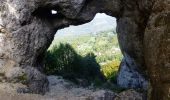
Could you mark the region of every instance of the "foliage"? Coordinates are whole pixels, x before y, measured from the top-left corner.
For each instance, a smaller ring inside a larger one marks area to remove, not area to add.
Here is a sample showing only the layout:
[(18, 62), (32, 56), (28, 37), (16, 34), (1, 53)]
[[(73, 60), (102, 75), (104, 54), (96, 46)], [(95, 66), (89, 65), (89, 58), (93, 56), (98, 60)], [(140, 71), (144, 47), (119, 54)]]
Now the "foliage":
[(81, 70), (76, 67), (79, 66), (80, 59), (79, 57), (73, 48), (68, 44), (60, 44), (59, 46), (55, 45), (52, 50), (48, 51), (47, 50), (46, 57), (45, 70), (47, 74), (53, 74), (57, 73), (58, 74), (69, 73), (73, 71), (79, 70)]
[(107, 79), (107, 80), (111, 80), (111, 81), (115, 82), (116, 75), (119, 67), (120, 61), (116, 60), (114, 60), (110, 62), (103, 65), (102, 64), (101, 71), (103, 74)]
[(96, 59), (97, 63), (101, 63), (109, 61), (112, 61), (113, 59), (120, 60), (122, 59), (122, 55), (120, 51), (118, 42), (117, 38), (117, 34), (114, 33), (109, 31), (105, 31), (107, 32), (95, 33), (97, 34), (90, 33), (92, 34), (86, 34), (75, 36), (70, 36), (58, 37), (56, 36), (52, 44), (49, 49), (49, 50), (53, 49), (53, 46), (62, 43), (67, 43), (71, 45), (79, 55), (84, 56), (88, 53), (91, 52), (92, 52), (96, 55)]

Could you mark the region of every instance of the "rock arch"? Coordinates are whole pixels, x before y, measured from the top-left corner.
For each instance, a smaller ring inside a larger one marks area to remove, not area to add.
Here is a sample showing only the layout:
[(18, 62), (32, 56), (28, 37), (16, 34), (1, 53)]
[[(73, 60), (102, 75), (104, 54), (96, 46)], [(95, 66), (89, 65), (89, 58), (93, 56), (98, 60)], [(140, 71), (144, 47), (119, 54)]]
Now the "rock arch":
[[(26, 76), (26, 82), (31, 91), (35, 93), (45, 93), (48, 89), (48, 82), (45, 75), (41, 73), (41, 68), (43, 65), (43, 55), (53, 39), (56, 30), (71, 24), (81, 24), (89, 21), (93, 19), (94, 15), (98, 12), (104, 12), (108, 14), (117, 18), (118, 28), (117, 26), (118, 37), (120, 45), (124, 58), (121, 64), (118, 79), (119, 84), (125, 87), (132, 87), (138, 85), (144, 89), (145, 79), (149, 79), (152, 87), (151, 92), (151, 100), (166, 100), (170, 99), (170, 73), (169, 75), (170, 69), (170, 36), (169, 32), (170, 22), (169, 17), (170, 6), (168, 0), (99, 0), (101, 1), (93, 0), (1, 0), (0, 3), (0, 73), (4, 73), (6, 78), (10, 82), (16, 81), (18, 76)], [(122, 75), (120, 71), (125, 71), (134, 72), (134, 74), (131, 74), (130, 78), (137, 77), (135, 80), (124, 79), (124, 81), (120, 80), (122, 78), (127, 75)], [(54, 15), (50, 14), (52, 9), (56, 10), (58, 14)], [(123, 83), (128, 82), (128, 85)]]

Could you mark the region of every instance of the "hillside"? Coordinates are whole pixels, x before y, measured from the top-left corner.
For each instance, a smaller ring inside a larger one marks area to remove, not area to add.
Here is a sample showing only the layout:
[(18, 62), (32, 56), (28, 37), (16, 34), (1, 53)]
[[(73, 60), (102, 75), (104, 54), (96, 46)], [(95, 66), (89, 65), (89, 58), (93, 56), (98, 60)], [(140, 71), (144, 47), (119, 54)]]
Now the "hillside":
[(63, 29), (57, 31), (56, 36), (64, 36), (67, 35), (65, 36), (69, 35), (67, 36), (77, 35), (81, 35), (89, 33), (98, 33), (102, 31), (106, 31), (111, 30), (115, 31), (117, 25), (116, 20), (116, 18), (109, 16), (103, 13), (100, 13), (96, 14), (96, 15), (93, 20), (88, 23), (87, 23), (80, 25), (77, 26), (71, 25), (70, 26)]
[(49, 50), (53, 48), (53, 46), (58, 45), (61, 43), (67, 43), (71, 45), (76, 51), (76, 52), (82, 56), (84, 56), (89, 53), (94, 53), (96, 55), (96, 59), (98, 63), (104, 63), (108, 61), (116, 60), (120, 61), (122, 57), (121, 52), (119, 48), (117, 37), (117, 34), (111, 31), (114, 31), (112, 30), (108, 30), (110, 31), (99, 32), (95, 34), (91, 33), (87, 34), (83, 34), (76, 36), (75, 35), (69, 36), (57, 36), (55, 37), (53, 42), (50, 47)]

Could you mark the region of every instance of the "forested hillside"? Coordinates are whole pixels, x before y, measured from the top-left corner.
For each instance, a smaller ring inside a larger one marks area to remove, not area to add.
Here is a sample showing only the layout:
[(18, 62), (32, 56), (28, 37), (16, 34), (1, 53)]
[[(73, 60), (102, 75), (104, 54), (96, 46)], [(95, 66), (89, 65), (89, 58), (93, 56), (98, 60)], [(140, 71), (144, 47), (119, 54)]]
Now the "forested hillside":
[(71, 45), (76, 51), (79, 55), (84, 56), (89, 53), (94, 53), (96, 55), (96, 59), (98, 63), (106, 63), (104, 62), (115, 60), (120, 61), (122, 57), (122, 55), (120, 51), (117, 38), (117, 34), (112, 30), (107, 31), (98, 33), (90, 33), (88, 34), (67, 36), (67, 35), (60, 37), (56, 35), (52, 44), (49, 49), (49, 50), (53, 49), (53, 47), (60, 44), (60, 43), (64, 44), (67, 43)]
[(68, 79), (78, 83), (76, 79), (84, 79), (88, 81), (88, 83), (94, 83), (98, 85), (104, 82), (104, 81), (111, 80), (115, 83), (116, 74), (118, 70), (119, 65), (122, 58), (122, 55), (118, 45), (117, 34), (113, 30), (109, 30), (107, 31), (96, 33), (92, 33), (73, 35), (69, 35), (57, 36), (55, 37), (53, 42), (49, 48), (46, 54), (46, 58), (45, 63), (46, 63), (45, 70), (47, 74), (52, 74), (59, 75), (63, 76)]

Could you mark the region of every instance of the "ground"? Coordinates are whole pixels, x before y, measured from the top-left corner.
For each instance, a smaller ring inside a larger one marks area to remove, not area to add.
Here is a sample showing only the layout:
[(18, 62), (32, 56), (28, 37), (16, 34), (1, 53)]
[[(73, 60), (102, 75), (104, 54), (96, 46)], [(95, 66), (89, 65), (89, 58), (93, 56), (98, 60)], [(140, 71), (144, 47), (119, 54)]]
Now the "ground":
[(22, 85), (17, 83), (18, 84), (2, 83), (0, 85), (0, 100), (113, 100), (115, 97), (115, 100), (143, 100), (142, 98), (142, 94), (138, 93), (133, 90), (129, 90), (121, 93), (120, 94), (114, 93), (108, 90), (100, 89), (94, 89), (93, 86), (91, 86), (87, 88), (80, 87), (66, 80), (59, 76), (48, 76), (49, 84), (50, 87), (49, 92), (48, 91), (45, 95), (31, 94), (22, 94), (16, 93), (16, 88), (18, 87), (22, 87)]

